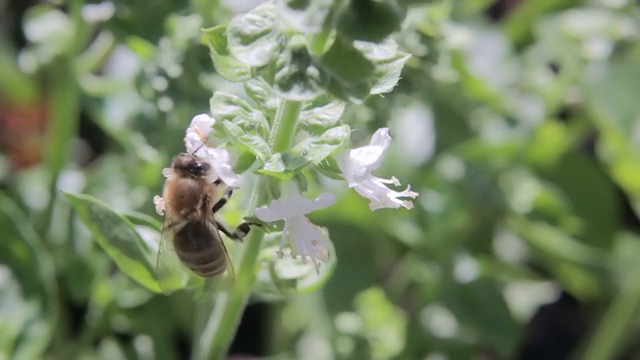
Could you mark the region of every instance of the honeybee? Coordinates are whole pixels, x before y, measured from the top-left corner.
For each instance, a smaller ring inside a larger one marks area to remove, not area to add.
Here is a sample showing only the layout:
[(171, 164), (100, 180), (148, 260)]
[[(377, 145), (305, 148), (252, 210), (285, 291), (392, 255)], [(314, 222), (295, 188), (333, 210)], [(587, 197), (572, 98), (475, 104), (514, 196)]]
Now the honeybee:
[(214, 218), (215, 213), (224, 206), (232, 193), (233, 188), (227, 187), (222, 195), (218, 198), (218, 192), (222, 184), (220, 180), (210, 183), (206, 180), (212, 170), (211, 165), (196, 155), (183, 153), (174, 157), (163, 191), (165, 210), (165, 218), (156, 266), (159, 285), (166, 293), (186, 285), (189, 280), (189, 272), (176, 270), (182, 264), (201, 278), (210, 278), (223, 273), (229, 268), (233, 277), (233, 269), (228, 252), (220, 236), (219, 231), (234, 240), (241, 241), (250, 229), (250, 223), (242, 223), (235, 231), (230, 231)]

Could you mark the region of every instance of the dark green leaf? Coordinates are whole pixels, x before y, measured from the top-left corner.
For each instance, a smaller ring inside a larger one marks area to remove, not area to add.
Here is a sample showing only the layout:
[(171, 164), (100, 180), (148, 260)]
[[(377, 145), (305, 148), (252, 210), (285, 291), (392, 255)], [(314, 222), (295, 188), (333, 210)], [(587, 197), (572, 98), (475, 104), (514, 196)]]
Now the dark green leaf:
[(399, 30), (402, 21), (405, 15), (405, 11), (395, 1), (389, 0), (352, 0), (347, 10), (342, 13), (338, 26), (339, 32), (353, 39), (375, 42), (378, 42), (382, 40), (393, 32)]
[(320, 65), (326, 71), (338, 82), (348, 84), (354, 84), (368, 80), (373, 73), (375, 68), (373, 64), (358, 50), (351, 43), (339, 36), (338, 36), (331, 47), (320, 59)]
[(295, 43), (295, 39), (301, 40), (295, 37), (290, 43), (289, 47), (279, 56), (276, 62), (276, 71), (274, 79), (274, 88), (282, 98), (289, 100), (300, 101), (309, 100), (318, 96), (322, 91), (328, 80), (327, 75), (320, 70), (314, 63), (305, 46), (304, 42)]
[(447, 283), (447, 287), (443, 293), (443, 302), (456, 316), (459, 322), (474, 328), (478, 336), (490, 344), (505, 358), (511, 358), (516, 347), (519, 336), (519, 328), (512, 316), (504, 298), (495, 284), (488, 280), (479, 279), (467, 283), (461, 284), (454, 282)]
[[(154, 275), (157, 252), (157, 243), (145, 241), (135, 230), (133, 224), (116, 213), (105, 204), (94, 198), (83, 194), (63, 193), (82, 221), (92, 234), (95, 240), (114, 261), (123, 272), (148, 289), (160, 293), (160, 289)], [(158, 241), (161, 235), (158, 234)]]

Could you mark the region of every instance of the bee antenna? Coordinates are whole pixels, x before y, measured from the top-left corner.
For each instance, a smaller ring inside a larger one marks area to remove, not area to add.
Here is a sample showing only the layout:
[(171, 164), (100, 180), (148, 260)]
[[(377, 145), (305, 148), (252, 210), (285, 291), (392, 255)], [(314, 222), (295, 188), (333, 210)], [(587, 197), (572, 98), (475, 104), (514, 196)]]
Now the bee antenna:
[(205, 147), (205, 143), (203, 142), (202, 141), (201, 145), (196, 148), (191, 154), (191, 155), (195, 155), (196, 152), (200, 150), (204, 145)]

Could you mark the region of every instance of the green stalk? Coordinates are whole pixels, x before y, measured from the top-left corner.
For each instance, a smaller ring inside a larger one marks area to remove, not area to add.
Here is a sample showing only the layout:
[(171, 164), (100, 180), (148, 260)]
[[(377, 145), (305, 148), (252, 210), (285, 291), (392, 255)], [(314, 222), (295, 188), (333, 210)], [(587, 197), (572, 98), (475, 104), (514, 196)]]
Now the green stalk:
[[(217, 295), (213, 309), (198, 340), (194, 345), (194, 351), (192, 359), (196, 360), (219, 359), (225, 358), (237, 329), (242, 315), (247, 304), (258, 269), (258, 259), (264, 233), (255, 228), (246, 238), (237, 272), (235, 284)], [(269, 138), (269, 143), (274, 153), (288, 150), (291, 146), (296, 129), (297, 120), (302, 106), (300, 102), (282, 100), (275, 117)], [(259, 205), (259, 201), (265, 196), (264, 178), (260, 177), (253, 190), (250, 211)]]
[(637, 289), (629, 291), (624, 291), (615, 298), (606, 312), (594, 334), (588, 343), (584, 353), (583, 360), (590, 360), (611, 359), (615, 358), (621, 345), (624, 343), (625, 338), (636, 322), (636, 316), (640, 307), (640, 294)]
[(291, 147), (296, 130), (298, 117), (302, 108), (302, 102), (282, 100), (278, 109), (276, 115), (269, 138), (269, 144), (273, 153), (288, 151)]

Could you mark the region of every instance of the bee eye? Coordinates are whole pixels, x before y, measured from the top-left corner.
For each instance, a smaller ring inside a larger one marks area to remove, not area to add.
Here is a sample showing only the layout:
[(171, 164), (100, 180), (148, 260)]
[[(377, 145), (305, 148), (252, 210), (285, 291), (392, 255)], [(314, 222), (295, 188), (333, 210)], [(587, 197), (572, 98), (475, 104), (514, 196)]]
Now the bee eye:
[(207, 163), (196, 162), (196, 163), (191, 164), (189, 167), (189, 172), (190, 172), (196, 175), (200, 175), (208, 171), (210, 167), (211, 166)]

